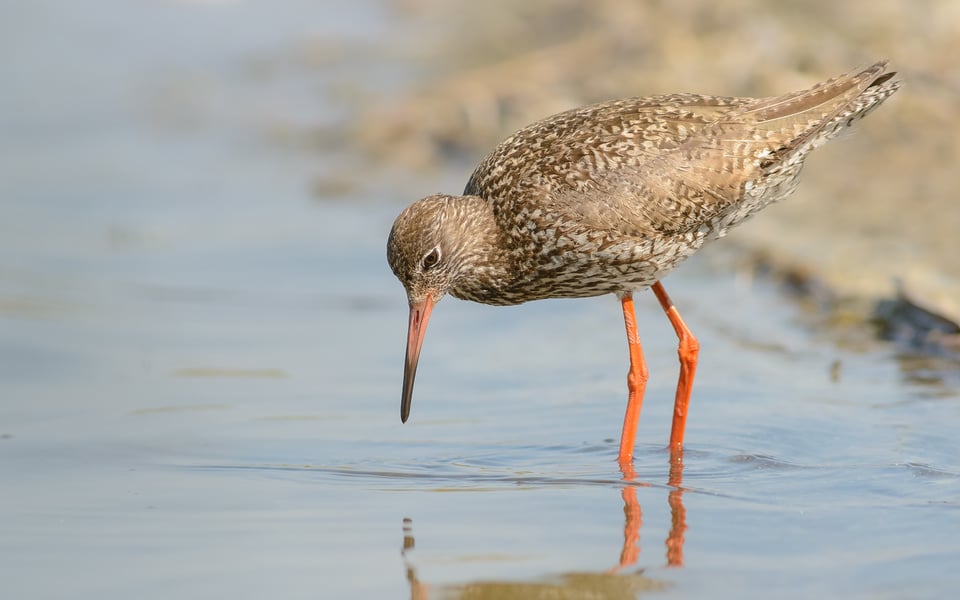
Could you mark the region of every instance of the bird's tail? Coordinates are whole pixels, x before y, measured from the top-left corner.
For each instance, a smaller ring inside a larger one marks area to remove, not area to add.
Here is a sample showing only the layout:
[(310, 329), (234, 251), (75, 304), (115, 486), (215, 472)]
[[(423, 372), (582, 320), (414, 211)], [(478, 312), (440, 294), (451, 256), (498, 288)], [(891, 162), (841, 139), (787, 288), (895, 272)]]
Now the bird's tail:
[(844, 74), (816, 85), (808, 89), (773, 98), (764, 99), (749, 107), (743, 114), (763, 129), (794, 130), (793, 140), (785, 140), (782, 149), (790, 153), (804, 154), (834, 138), (855, 122), (870, 112), (899, 89), (900, 81), (893, 78), (896, 73), (887, 71), (887, 61), (881, 61), (859, 72)]

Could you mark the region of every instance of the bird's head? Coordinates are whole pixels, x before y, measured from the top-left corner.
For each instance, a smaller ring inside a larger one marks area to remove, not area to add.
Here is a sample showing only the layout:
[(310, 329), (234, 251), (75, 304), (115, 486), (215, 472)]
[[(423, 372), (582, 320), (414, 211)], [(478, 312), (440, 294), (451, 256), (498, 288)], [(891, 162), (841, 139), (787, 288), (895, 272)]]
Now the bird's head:
[(462, 238), (458, 198), (444, 195), (432, 195), (415, 202), (402, 211), (395, 221), (388, 239), (387, 256), (391, 269), (405, 288), (411, 306), (437, 302), (455, 285), (457, 278), (464, 266), (460, 256), (461, 245), (457, 242)]
[(432, 307), (449, 291), (456, 293), (458, 281), (472, 270), (475, 257), (470, 247), (471, 201), (480, 200), (475, 197), (456, 197), (444, 195), (433, 195), (419, 200), (402, 211), (395, 221), (388, 239), (387, 256), (391, 269), (406, 289), (410, 311), (401, 408), (401, 418), (404, 423), (409, 416), (413, 386), (420, 351)]

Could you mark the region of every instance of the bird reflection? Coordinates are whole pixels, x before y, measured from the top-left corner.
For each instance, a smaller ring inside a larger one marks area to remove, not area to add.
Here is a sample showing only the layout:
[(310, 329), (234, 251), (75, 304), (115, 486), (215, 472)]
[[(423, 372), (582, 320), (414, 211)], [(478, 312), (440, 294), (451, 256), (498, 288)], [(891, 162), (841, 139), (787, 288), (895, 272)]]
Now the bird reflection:
[[(424, 600), (431, 597), (477, 600), (490, 599), (502, 600), (547, 598), (554, 599), (571, 599), (580, 598), (603, 599), (636, 598), (640, 592), (666, 589), (667, 584), (644, 575), (644, 568), (623, 573), (638, 562), (641, 550), (640, 533), (642, 522), (642, 509), (637, 498), (637, 488), (651, 485), (638, 481), (632, 465), (621, 465), (623, 486), (621, 490), (625, 518), (623, 542), (618, 563), (606, 572), (568, 572), (531, 581), (486, 581), (461, 584), (430, 586), (419, 578), (416, 567), (411, 563), (409, 553), (415, 549), (412, 518), (403, 518), (403, 542), (402, 555), (412, 600)], [(673, 567), (682, 567), (684, 536), (687, 528), (682, 486), (683, 460), (681, 451), (671, 453), (668, 500), (671, 516), (671, 524), (666, 541), (666, 565)]]
[(406, 569), (406, 577), (410, 585), (411, 595), (411, 600), (424, 600), (428, 597), (426, 585), (420, 582), (415, 569), (408, 560), (407, 553), (415, 548), (415, 540), (412, 531), (412, 519), (404, 517), (403, 522), (403, 548), (401, 553), (403, 558)]

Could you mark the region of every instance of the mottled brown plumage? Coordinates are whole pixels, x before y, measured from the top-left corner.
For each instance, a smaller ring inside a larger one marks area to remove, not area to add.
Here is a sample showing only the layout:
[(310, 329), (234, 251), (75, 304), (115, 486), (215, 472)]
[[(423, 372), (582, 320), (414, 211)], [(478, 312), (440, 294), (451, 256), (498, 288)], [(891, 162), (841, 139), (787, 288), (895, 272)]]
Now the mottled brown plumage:
[(447, 293), (462, 299), (504, 306), (543, 298), (583, 297), (614, 293), (623, 297), (657, 282), (707, 241), (724, 236), (729, 228), (795, 190), (804, 157), (892, 95), (900, 86), (882, 61), (862, 71), (843, 75), (804, 90), (772, 98), (744, 98), (678, 94), (625, 99), (588, 106), (555, 115), (520, 130), (497, 146), (474, 171), (462, 196), (434, 195), (415, 202), (399, 215), (390, 234), (387, 253), (390, 266), (406, 288), (411, 308), (411, 326), (402, 416), (407, 417), (416, 359), (431, 306)]

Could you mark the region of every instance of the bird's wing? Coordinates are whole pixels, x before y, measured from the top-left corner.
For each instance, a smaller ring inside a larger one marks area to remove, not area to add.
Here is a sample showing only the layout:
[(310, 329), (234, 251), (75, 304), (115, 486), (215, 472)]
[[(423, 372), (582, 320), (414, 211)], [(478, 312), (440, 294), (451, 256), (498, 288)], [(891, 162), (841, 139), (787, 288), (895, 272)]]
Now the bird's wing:
[[(807, 153), (836, 135), (896, 91), (899, 82), (889, 80), (893, 73), (885, 73), (886, 62), (881, 62), (859, 72), (845, 74), (801, 91), (764, 99), (741, 99), (739, 106), (718, 115), (715, 121), (699, 128), (675, 145), (665, 145), (645, 161), (631, 164), (631, 168), (609, 171), (594, 180), (596, 186), (586, 194), (565, 194), (569, 209), (578, 216), (586, 227), (605, 228), (621, 234), (674, 233), (694, 231), (749, 202), (757, 204), (748, 208), (748, 213), (786, 194), (795, 181)], [(773, 180), (784, 182), (784, 189), (771, 189), (771, 197), (761, 197)], [(575, 197), (588, 198), (590, 202), (574, 201)]]
[(881, 62), (859, 72), (845, 74), (798, 92), (763, 99), (716, 97), (687, 94), (635, 98), (595, 105), (557, 115), (519, 131), (499, 145), (474, 172), (464, 193), (482, 196), (492, 203), (496, 214), (509, 216), (556, 212), (568, 222), (580, 222), (584, 228), (638, 236), (695, 229), (743, 200), (746, 188), (786, 164), (798, 171), (805, 154), (894, 92), (897, 86)]
[[(644, 165), (668, 152), (676, 149), (732, 111), (744, 107), (748, 99), (681, 94), (626, 99), (594, 105), (558, 114), (522, 129), (498, 145), (480, 164), (471, 176), (463, 194), (487, 198), (498, 215), (523, 215), (538, 210), (562, 209), (571, 197), (580, 195), (584, 198), (600, 188), (609, 188), (613, 180), (626, 174), (642, 173)], [(640, 183), (641, 177), (631, 177)]]

